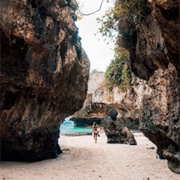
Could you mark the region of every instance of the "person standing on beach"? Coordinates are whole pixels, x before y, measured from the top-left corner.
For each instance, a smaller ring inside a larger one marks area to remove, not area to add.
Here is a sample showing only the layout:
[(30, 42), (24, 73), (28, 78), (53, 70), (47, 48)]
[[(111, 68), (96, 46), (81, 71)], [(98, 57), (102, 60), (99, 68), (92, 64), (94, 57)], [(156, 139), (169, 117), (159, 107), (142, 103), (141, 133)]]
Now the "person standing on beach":
[(98, 130), (98, 126), (96, 122), (94, 122), (93, 125), (92, 129), (93, 135), (93, 137), (95, 141), (96, 144), (97, 142)]

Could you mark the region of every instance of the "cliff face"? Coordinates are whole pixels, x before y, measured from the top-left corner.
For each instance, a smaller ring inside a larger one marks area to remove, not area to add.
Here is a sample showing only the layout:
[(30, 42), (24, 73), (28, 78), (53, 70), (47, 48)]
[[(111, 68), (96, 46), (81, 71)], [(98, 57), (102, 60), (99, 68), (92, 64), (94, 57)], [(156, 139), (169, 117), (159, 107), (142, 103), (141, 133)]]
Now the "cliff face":
[(147, 85), (146, 81), (140, 79), (133, 74), (132, 76), (132, 80), (131, 84), (132, 88), (132, 91), (119, 91), (118, 87), (114, 87), (111, 92), (108, 90), (105, 84), (105, 80), (103, 77), (99, 86), (95, 91), (92, 96), (92, 102), (97, 103), (102, 103), (102, 102), (111, 106), (115, 108), (118, 112), (117, 120), (118, 119), (120, 119), (119, 123), (125, 124), (128, 128), (137, 130), (139, 129), (139, 125), (140, 111), (143, 101), (143, 97), (147, 95), (151, 94), (152, 90), (149, 85)]
[(74, 121), (77, 126), (91, 126), (95, 121), (97, 124), (101, 124), (101, 121), (104, 117), (106, 113), (106, 105), (103, 101), (99, 101), (97, 102), (93, 99), (95, 98), (94, 94), (97, 89), (104, 79), (104, 72), (100, 72), (96, 70), (94, 70), (90, 73), (88, 81), (88, 91), (86, 96), (86, 100), (85, 100), (82, 108), (74, 114), (71, 120)]
[(148, 80), (158, 68), (164, 69), (168, 68), (168, 64), (171, 63), (175, 66), (177, 70), (180, 70), (179, 51), (180, 46), (179, 43), (179, 32), (180, 28), (179, 21), (179, 2), (175, 0), (176, 1), (166, 0), (156, 0), (158, 1), (152, 0), (144, 0), (144, 2), (147, 6), (143, 9), (142, 14), (137, 17), (137, 23), (135, 26), (135, 33), (136, 39), (133, 40), (135, 49), (129, 46), (128, 49), (130, 50), (131, 54), (130, 64), (131, 68), (136, 75), (142, 79)]
[(100, 85), (103, 82), (105, 73), (104, 72), (100, 72), (96, 70), (94, 70), (90, 73), (88, 83), (88, 94), (92, 94), (92, 98), (94, 98), (93, 93), (94, 95), (94, 93)]
[[(122, 17), (119, 21), (119, 28), (124, 31), (126, 28), (130, 32), (128, 37), (128, 33), (123, 33), (127, 36), (123, 39), (130, 41), (124, 43), (126, 48), (130, 51), (130, 56), (129, 65), (136, 76), (132, 82), (133, 88), (133, 92), (119, 93), (117, 88), (114, 88), (112, 92), (107, 91), (103, 84), (95, 91), (92, 97), (92, 101), (97, 103), (102, 102), (110, 104), (118, 110), (120, 118), (125, 118), (126, 120), (129, 118), (140, 120), (140, 128), (144, 135), (150, 139), (157, 147), (157, 153), (158, 155), (167, 159), (170, 170), (176, 173), (180, 173), (180, 94), (180, 77), (179, 72), (180, 68), (179, 53), (180, 46), (179, 41), (180, 37), (179, 36), (180, 29), (179, 20), (179, 1), (161, 0), (144, 0), (140, 2), (145, 2), (144, 8), (139, 11), (135, 20), (131, 18), (128, 22), (127, 18)], [(130, 27), (135, 29), (129, 29), (129, 22), (136, 23)]]
[(154, 74), (148, 81), (149, 85), (153, 88), (151, 94), (144, 97), (142, 106), (141, 111), (141, 124), (140, 128), (144, 135), (148, 137), (158, 148), (157, 152), (160, 156), (164, 156), (168, 161), (168, 165), (171, 170), (177, 173), (180, 173), (180, 160), (179, 156), (180, 152), (180, 122), (179, 118), (180, 116), (179, 112), (180, 108), (179, 103), (179, 82), (178, 73), (174, 66), (171, 63), (166, 70), (158, 69)]
[(54, 157), (61, 152), (58, 144), (59, 130), (59, 126), (63, 119), (81, 108), (84, 100), (86, 96), (89, 71), (89, 61), (86, 54), (82, 48), (77, 28), (74, 21), (76, 20), (75, 12), (77, 5), (75, 1), (71, 0), (66, 1), (62, 0), (33, 0), (35, 1), (27, 0), (8, 0), (4, 1), (0, 1), (0, 9), (1, 65), (1, 76), (0, 87), (1, 92), (0, 113), (0, 130), (1, 152), (1, 158), (7, 160), (40, 160)]
[(154, 143), (158, 146), (158, 155), (163, 155), (168, 161), (168, 165), (171, 170), (176, 173), (180, 173), (180, 133), (179, 135), (180, 129), (180, 108), (179, 69), (180, 69), (179, 52), (180, 47), (179, 40), (179, 33), (180, 29), (179, 20), (179, 1), (161, 0), (150, 0), (147, 2), (147, 9), (143, 10), (147, 12), (137, 18), (137, 24), (135, 27), (136, 39), (134, 43), (135, 50), (133, 47), (127, 47), (131, 53), (131, 56), (129, 64), (133, 72), (139, 77), (146, 80), (152, 90), (150, 94), (143, 97), (142, 106), (140, 110), (141, 131)]
[[(106, 87), (104, 73), (102, 72), (92, 71), (89, 78), (88, 85), (88, 93), (85, 101), (82, 109), (75, 113), (71, 119), (77, 124), (82, 126), (85, 125), (92, 125), (95, 120), (98, 123), (106, 124), (110, 129), (106, 127), (107, 131), (107, 134), (112, 134), (114, 133), (113, 137), (118, 141), (115, 142), (121, 142), (117, 139), (121, 138), (122, 134), (121, 132), (125, 126), (132, 130), (139, 130), (139, 125), (140, 111), (143, 101), (143, 97), (150, 94), (152, 90), (147, 84), (145, 80), (142, 80), (133, 75), (133, 79), (131, 83), (132, 87), (132, 91), (127, 91), (125, 92), (119, 91), (118, 87), (114, 87), (111, 91)], [(105, 123), (103, 123), (103, 119), (108, 121), (107, 108), (113, 108), (118, 111), (117, 118), (115, 118), (115, 123), (114, 121)], [(116, 129), (121, 130), (116, 132), (119, 133), (115, 135)], [(109, 126), (108, 123), (113, 124), (113, 126)], [(112, 127), (115, 129), (112, 131)]]

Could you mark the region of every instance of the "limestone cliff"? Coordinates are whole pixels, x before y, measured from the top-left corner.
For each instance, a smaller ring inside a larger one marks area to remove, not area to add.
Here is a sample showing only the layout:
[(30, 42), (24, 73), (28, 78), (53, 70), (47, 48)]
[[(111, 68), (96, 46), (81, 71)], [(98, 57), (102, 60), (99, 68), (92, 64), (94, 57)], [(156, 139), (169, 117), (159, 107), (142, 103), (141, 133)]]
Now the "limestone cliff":
[[(149, 85), (147, 85), (146, 81), (140, 79), (133, 74), (132, 77), (132, 83), (131, 81), (132, 90), (122, 91), (119, 90), (118, 87), (114, 87), (111, 91), (106, 87), (105, 81), (104, 74), (99, 77), (98, 76), (99, 81), (99, 85), (94, 87), (96, 88), (91, 95), (92, 96), (88, 95), (84, 104), (84, 114), (88, 112), (86, 110), (93, 111), (88, 113), (90, 116), (93, 115), (99, 116), (98, 115), (97, 111), (101, 112), (101, 108), (97, 105), (104, 104), (104, 106), (110, 106), (115, 108), (118, 112), (117, 120), (118, 119), (119, 119), (121, 123), (131, 129), (138, 130), (139, 130), (139, 126), (140, 110), (141, 107), (143, 102), (143, 97), (150, 94), (152, 90)], [(93, 83), (90, 81), (94, 81), (94, 77), (96, 79), (99, 74), (99, 72), (91, 72), (90, 77), (88, 83), (88, 88), (92, 89)], [(102, 116), (106, 116), (105, 111), (102, 115)], [(93, 108), (95, 103), (97, 108)]]
[(141, 5), (136, 13), (136, 16), (120, 17), (118, 27), (119, 25), (119, 32), (124, 32), (119, 37), (123, 37), (118, 41), (119, 45), (129, 50), (130, 56), (128, 64), (135, 76), (133, 82), (132, 80), (133, 91), (118, 94), (118, 88), (114, 88), (112, 92), (106, 91), (103, 82), (101, 85), (95, 92), (92, 97), (92, 102), (102, 102), (110, 104), (118, 110), (121, 117), (126, 119), (131, 118), (140, 120), (140, 128), (144, 135), (150, 139), (157, 147), (157, 153), (158, 155), (167, 159), (170, 170), (176, 173), (180, 173), (180, 76), (179, 72), (180, 68), (179, 51), (180, 47), (179, 38), (180, 27), (179, 20), (179, 1), (163, 0), (142, 0)]
[(103, 101), (99, 102), (101, 101), (96, 102), (94, 98), (95, 98), (94, 94), (97, 89), (102, 82), (102, 81), (104, 78), (104, 72), (100, 72), (96, 70), (94, 70), (90, 73), (88, 81), (88, 91), (86, 96), (86, 100), (85, 100), (82, 108), (73, 115), (73, 117), (71, 117), (71, 120), (75, 122), (76, 125), (81, 126), (91, 126), (95, 121), (97, 124), (101, 124), (101, 121), (104, 117), (106, 113), (106, 105)]
[(87, 56), (81, 46), (80, 38), (78, 35), (78, 29), (75, 24), (76, 17), (75, 12), (77, 8), (76, 1), (72, 0), (8, 0), (4, 1), (0, 1), (0, 17), (1, 65), (1, 75), (0, 88), (1, 92), (0, 111), (0, 131), (1, 159), (6, 160), (20, 160), (25, 161), (40, 160), (54, 157), (61, 152), (58, 144), (59, 132), (59, 126), (63, 119), (81, 108), (87, 92), (87, 84), (89, 73), (89, 61)]
[(180, 173), (180, 103), (179, 68), (180, 70), (179, 51), (180, 47), (179, 40), (179, 33), (180, 29), (179, 18), (179, 1), (163, 0), (144, 0), (144, 7), (136, 18), (136, 23), (130, 17), (129, 21), (125, 18), (121, 18), (119, 21), (119, 29), (125, 28), (129, 26), (128, 22), (133, 22), (132, 29), (133, 35), (129, 33), (129, 37), (132, 41), (131, 44), (124, 41), (124, 46), (131, 52), (129, 64), (132, 70), (139, 78), (147, 80), (147, 82), (151, 89), (151, 93), (143, 97), (142, 104), (140, 111), (141, 130), (151, 141), (157, 145), (159, 155), (163, 155), (168, 161), (168, 165), (171, 170), (176, 173)]

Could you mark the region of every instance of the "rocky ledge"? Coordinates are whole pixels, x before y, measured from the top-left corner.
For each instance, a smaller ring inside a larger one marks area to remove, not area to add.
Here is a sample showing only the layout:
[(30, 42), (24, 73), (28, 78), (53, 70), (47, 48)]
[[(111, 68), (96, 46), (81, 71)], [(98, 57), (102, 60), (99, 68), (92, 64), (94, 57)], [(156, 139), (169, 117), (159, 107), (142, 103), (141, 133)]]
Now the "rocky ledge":
[(1, 160), (10, 160), (33, 161), (56, 157), (61, 151), (58, 144), (59, 132), (59, 126), (63, 119), (81, 108), (85, 99), (87, 90), (87, 84), (89, 73), (89, 61), (84, 51), (81, 46), (80, 38), (78, 35), (78, 29), (75, 24), (76, 17), (75, 12), (77, 5), (74, 0), (55, 0), (51, 1), (47, 0), (26, 0), (7, 0), (5, 1), (0, 1), (0, 16), (1, 60), (0, 89), (1, 93), (0, 112), (0, 130)]
[(85, 127), (92, 126), (95, 121), (98, 125), (100, 125), (102, 120), (104, 117), (73, 117), (69, 119), (74, 122), (76, 126), (81, 127)]

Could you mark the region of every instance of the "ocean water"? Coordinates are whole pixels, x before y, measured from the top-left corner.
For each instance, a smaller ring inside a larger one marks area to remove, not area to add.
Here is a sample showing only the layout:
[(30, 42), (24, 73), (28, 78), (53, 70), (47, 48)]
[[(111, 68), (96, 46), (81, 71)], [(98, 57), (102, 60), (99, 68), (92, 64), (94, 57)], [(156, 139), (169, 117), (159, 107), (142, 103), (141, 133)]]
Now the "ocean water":
[(81, 127), (75, 126), (73, 121), (71, 121), (67, 119), (65, 119), (65, 121), (61, 124), (60, 129), (60, 135), (64, 135), (69, 134), (67, 135), (73, 134), (71, 135), (84, 134), (88, 134), (92, 133), (92, 129), (91, 128)]

